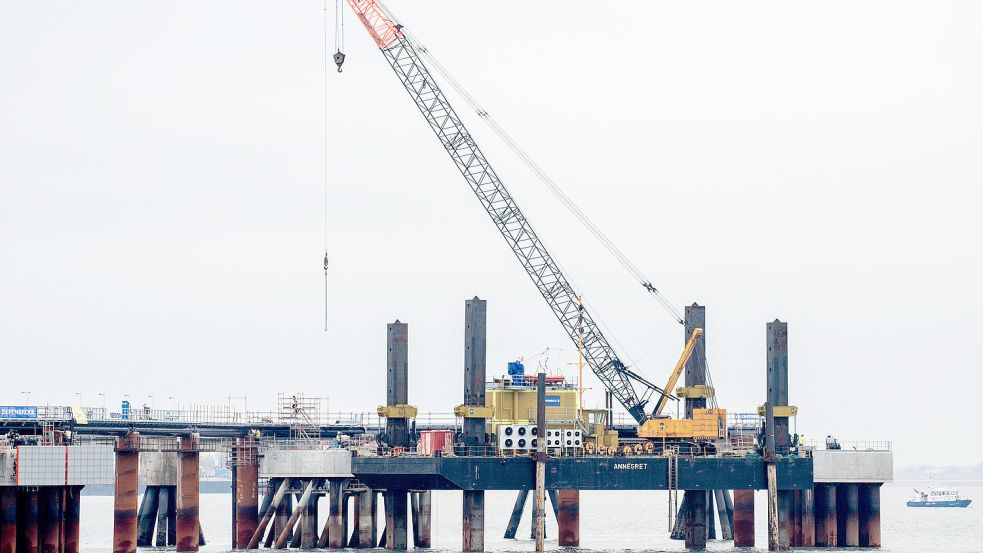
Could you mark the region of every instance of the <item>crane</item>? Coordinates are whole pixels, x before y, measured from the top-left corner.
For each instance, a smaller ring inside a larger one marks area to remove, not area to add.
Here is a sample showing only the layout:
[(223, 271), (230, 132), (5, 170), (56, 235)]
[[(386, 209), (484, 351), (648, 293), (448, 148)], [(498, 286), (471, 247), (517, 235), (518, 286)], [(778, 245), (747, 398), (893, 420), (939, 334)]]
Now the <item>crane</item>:
[[(423, 62), (416, 47), (393, 16), (376, 0), (347, 0), (349, 5), (372, 38), (449, 155), (570, 338), (583, 349), (584, 360), (609, 392), (640, 425), (652, 417), (645, 409), (652, 396), (658, 395), (662, 405), (670, 394), (629, 368), (621, 360), (591, 315), (578, 300), (578, 295), (553, 258), (457, 114)], [(649, 283), (647, 289), (654, 290)]]
[(668, 392), (673, 390), (686, 364), (692, 355), (696, 347), (697, 342), (703, 333), (703, 329), (699, 328), (695, 328), (672, 372), (671, 373), (664, 389), (667, 393), (663, 394), (657, 401), (656, 406), (652, 414), (653, 418), (659, 418), (670, 398)]

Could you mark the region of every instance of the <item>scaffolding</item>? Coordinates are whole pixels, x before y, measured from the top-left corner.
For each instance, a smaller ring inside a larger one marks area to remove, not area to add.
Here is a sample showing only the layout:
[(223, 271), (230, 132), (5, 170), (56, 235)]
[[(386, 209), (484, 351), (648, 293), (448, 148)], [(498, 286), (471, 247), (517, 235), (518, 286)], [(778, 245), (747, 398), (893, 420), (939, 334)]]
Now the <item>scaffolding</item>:
[(317, 442), (321, 437), (321, 426), (320, 421), (321, 405), (326, 402), (323, 398), (306, 396), (302, 393), (287, 394), (280, 392), (277, 397), (277, 421), (288, 426), (291, 440)]

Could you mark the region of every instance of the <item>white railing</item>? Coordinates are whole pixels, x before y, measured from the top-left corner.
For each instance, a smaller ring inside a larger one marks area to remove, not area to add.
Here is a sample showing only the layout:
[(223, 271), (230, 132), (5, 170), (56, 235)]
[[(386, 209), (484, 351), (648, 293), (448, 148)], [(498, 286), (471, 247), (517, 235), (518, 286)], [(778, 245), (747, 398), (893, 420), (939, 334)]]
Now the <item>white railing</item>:
[(814, 450), (841, 451), (892, 451), (893, 443), (890, 441), (842, 441), (834, 439), (828, 443), (827, 440), (807, 440), (807, 444)]
[[(254, 426), (272, 425), (306, 427), (312, 425), (323, 426), (351, 426), (369, 429), (379, 429), (385, 427), (385, 419), (374, 412), (334, 411), (309, 412), (287, 409), (276, 411), (248, 411), (224, 405), (203, 405), (177, 406), (173, 408), (156, 408), (148, 406), (131, 406), (127, 409), (122, 408), (49, 406), (37, 406), (37, 417), (22, 417), (18, 420), (63, 421), (80, 420), (83, 416), (89, 423), (126, 421), (189, 424), (204, 424)], [(417, 428), (456, 428), (458, 420), (452, 412), (421, 412), (415, 418)]]

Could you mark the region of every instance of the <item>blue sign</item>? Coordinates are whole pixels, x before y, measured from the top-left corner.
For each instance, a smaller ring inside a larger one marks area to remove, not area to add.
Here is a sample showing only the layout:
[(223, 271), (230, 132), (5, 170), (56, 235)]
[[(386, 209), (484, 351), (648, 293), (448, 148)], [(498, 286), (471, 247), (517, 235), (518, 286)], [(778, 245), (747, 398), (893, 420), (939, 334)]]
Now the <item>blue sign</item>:
[(34, 419), (38, 418), (38, 410), (37, 406), (0, 406), (0, 418), (5, 419)]
[(556, 395), (545, 395), (545, 406), (550, 407), (550, 406), (555, 407), (559, 407), (561, 404), (560, 400), (560, 396)]

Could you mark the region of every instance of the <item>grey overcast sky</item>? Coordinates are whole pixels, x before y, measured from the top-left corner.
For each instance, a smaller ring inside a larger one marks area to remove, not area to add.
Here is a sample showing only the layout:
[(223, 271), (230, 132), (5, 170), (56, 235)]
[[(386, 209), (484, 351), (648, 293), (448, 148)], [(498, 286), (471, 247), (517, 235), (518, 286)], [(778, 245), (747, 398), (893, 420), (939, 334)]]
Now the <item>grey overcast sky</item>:
[[(329, 396), (332, 409), (370, 410), (384, 400), (385, 324), (397, 318), (410, 324), (410, 400), (425, 410), (447, 412), (462, 396), (463, 300), (477, 295), (489, 301), (489, 374), (501, 374), (507, 362), (555, 346), (550, 365), (572, 372), (575, 351), (360, 24), (347, 11), (345, 72), (327, 74), (330, 332), (322, 331), (324, 40), (321, 1), (0, 1), (0, 404), (41, 403), (116, 402), (127, 393), (136, 402), (226, 403), (225, 396), (249, 396), (250, 407), (273, 407), (277, 390)], [(894, 440), (898, 463), (978, 463), (983, 445), (976, 437), (983, 304), (980, 212), (983, 139), (983, 2), (787, 2), (441, 2), (389, 2), (401, 19), (678, 306), (696, 301), (708, 305), (708, 355), (722, 407), (745, 412), (764, 401), (765, 322), (777, 318), (790, 322), (790, 398), (801, 410), (797, 428), (811, 438)], [(642, 373), (662, 382), (682, 348), (682, 332), (455, 96), (450, 97), (541, 236)], [(590, 404), (601, 402), (600, 386), (591, 378)]]

